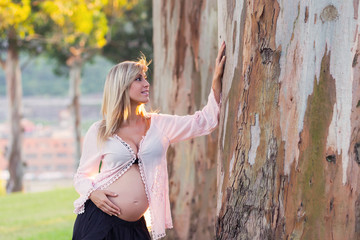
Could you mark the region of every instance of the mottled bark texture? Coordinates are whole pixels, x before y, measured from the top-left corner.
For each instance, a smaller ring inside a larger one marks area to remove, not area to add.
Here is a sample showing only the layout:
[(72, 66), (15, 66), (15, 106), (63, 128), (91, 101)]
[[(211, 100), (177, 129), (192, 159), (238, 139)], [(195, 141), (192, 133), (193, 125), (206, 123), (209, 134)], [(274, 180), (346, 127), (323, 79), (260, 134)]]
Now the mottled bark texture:
[(360, 193), (359, 189), (360, 141), (360, 89), (359, 38), (358, 1), (278, 1), (266, 0), (244, 1), (218, 1), (218, 26), (219, 38), (227, 43), (227, 62), (224, 76), (220, 127), (218, 144), (219, 150), (217, 184), (217, 206), (216, 239), (360, 239)]
[(7, 89), (7, 95), (9, 106), (8, 122), (10, 129), (9, 139), (6, 151), (6, 158), (8, 161), (8, 168), (10, 175), (6, 186), (7, 192), (13, 192), (22, 191), (23, 187), (23, 169), (22, 146), (23, 130), (21, 125), (22, 113), (22, 94), (21, 73), (19, 61), (18, 44), (15, 31), (10, 29), (8, 37), (8, 47), (6, 59), (4, 66), (5, 70)]
[[(213, 70), (218, 47), (217, 18), (217, 2), (213, 0), (186, 0), (182, 1), (170, 0), (153, 0), (154, 33), (154, 77), (153, 86), (154, 94), (152, 106), (164, 113), (182, 115), (191, 114), (200, 109), (206, 104), (211, 87)], [(167, 239), (214, 239), (214, 233), (216, 202), (216, 178), (217, 130), (208, 136), (194, 139), (172, 145), (167, 154), (170, 185), (170, 198), (174, 229), (167, 232)]]
[[(216, 46), (225, 40), (227, 60), (223, 81), (222, 105), (218, 138), (216, 144), (216, 134), (207, 137), (176, 145), (169, 152), (169, 164), (172, 210), (176, 229), (169, 234), (169, 239), (211, 239), (213, 205), (214, 154), (218, 154), (217, 185), (216, 239), (360, 239), (360, 192), (358, 187), (360, 180), (360, 86), (359, 1), (276, 1), (272, 0), (238, 1), (233, 0), (217, 1), (217, 9), (211, 1), (164, 1), (158, 0), (154, 2), (155, 94), (155, 104), (165, 113), (188, 114), (201, 107), (204, 103), (210, 86), (209, 82)], [(218, 38), (214, 40), (213, 35), (218, 30)], [(215, 18), (218, 22), (216, 29)]]

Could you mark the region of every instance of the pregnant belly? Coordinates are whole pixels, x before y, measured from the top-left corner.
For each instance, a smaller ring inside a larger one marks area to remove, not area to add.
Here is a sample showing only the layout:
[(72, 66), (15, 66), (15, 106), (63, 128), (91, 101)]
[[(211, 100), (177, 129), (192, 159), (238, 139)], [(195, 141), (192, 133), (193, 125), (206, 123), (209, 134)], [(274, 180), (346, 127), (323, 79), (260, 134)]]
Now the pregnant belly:
[(121, 213), (118, 217), (124, 220), (129, 221), (136, 221), (140, 219), (146, 211), (148, 207), (148, 202), (145, 190), (144, 184), (141, 177), (139, 168), (137, 164), (133, 164), (124, 174), (113, 183), (106, 188), (106, 189), (118, 194), (118, 197), (109, 197), (110, 201), (111, 201), (120, 208)]

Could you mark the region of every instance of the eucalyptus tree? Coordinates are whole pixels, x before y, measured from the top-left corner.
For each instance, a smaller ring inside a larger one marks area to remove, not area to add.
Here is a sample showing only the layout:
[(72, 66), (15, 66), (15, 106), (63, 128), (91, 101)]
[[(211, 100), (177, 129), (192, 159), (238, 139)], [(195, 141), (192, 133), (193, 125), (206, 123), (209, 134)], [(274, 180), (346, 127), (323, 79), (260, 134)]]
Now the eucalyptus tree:
[(210, 85), (208, 76), (213, 63), (207, 59), (215, 59), (216, 47), (226, 41), (226, 64), (223, 79), (219, 131), (210, 136), (179, 144), (169, 150), (170, 200), (173, 204), (174, 229), (168, 239), (360, 239), (360, 126), (359, 1), (324, 0), (320, 1), (281, 1), (265, 0), (253, 1), (191, 0), (177, 1), (153, 0), (154, 26), (155, 99), (166, 112), (184, 114), (189, 113), (205, 104)]
[[(204, 106), (210, 93), (213, 70), (217, 53), (218, 40), (217, 19), (217, 0), (198, 1), (192, 0), (177, 1), (153, 0), (154, 38), (154, 101), (162, 112), (181, 115), (192, 114)], [(170, 147), (168, 151), (168, 162), (170, 189), (170, 201), (172, 205), (172, 214), (174, 222), (174, 230), (168, 232), (166, 239), (214, 239), (214, 233), (216, 206), (216, 178), (217, 172), (216, 159), (218, 153), (217, 148), (217, 130), (209, 135), (183, 142)]]

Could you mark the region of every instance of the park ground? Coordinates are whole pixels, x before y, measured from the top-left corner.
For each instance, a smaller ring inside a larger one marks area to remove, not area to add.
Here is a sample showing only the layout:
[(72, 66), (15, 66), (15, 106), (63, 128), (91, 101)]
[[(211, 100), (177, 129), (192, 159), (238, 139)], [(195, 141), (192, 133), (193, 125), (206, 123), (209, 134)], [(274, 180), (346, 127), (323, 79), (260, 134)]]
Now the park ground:
[(72, 233), (72, 229), (76, 216), (73, 212), (73, 202), (77, 197), (78, 195), (73, 187), (59, 188), (39, 192), (21, 193), (16, 193), (0, 196), (0, 240), (66, 240), (71, 239)]

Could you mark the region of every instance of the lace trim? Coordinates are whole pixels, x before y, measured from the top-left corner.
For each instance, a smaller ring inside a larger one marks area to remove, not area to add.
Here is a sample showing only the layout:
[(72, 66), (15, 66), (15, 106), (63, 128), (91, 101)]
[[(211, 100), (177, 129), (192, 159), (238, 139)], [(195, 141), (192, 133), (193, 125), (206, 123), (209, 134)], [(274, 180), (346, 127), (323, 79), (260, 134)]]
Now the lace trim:
[[(117, 179), (135, 162), (136, 158), (140, 159), (139, 160), (139, 167), (141, 178), (145, 187), (145, 191), (147, 198), (149, 206), (149, 210), (150, 216), (151, 226), (154, 226), (152, 209), (150, 203), (150, 196), (147, 184), (146, 183), (146, 178), (144, 172), (143, 163), (140, 156), (136, 157), (136, 155), (133, 150), (128, 143), (121, 139), (121, 137), (116, 134), (114, 134), (115, 138), (117, 138), (129, 151), (133, 156), (133, 160), (132, 161), (125, 169), (120, 172), (122, 173), (118, 175), (120, 176), (115, 176), (113, 179), (107, 186), (109, 185)], [(153, 237), (154, 240), (164, 237), (166, 234), (164, 233), (160, 234), (156, 234), (154, 230), (152, 229), (151, 228), (151, 233)], [(140, 151), (141, 147), (146, 135), (144, 136), (143, 136), (139, 144), (139, 149)]]
[(155, 234), (152, 232), (154, 240), (162, 238), (166, 236), (166, 233), (159, 234)]
[(121, 137), (116, 134), (112, 135), (121, 142), (128, 150), (133, 156), (134, 157), (136, 158), (136, 155), (131, 147), (128, 143), (121, 139)]
[(113, 183), (114, 182), (124, 174), (133, 164), (136, 160), (136, 157), (132, 157), (134, 158), (119, 172), (115, 175), (107, 182), (100, 187), (101, 190), (103, 190)]
[[(88, 200), (91, 193), (97, 189), (98, 188), (91, 187), (87, 193), (88, 194), (81, 196), (83, 197), (79, 199), (80, 201), (80, 203), (79, 204), (75, 204), (75, 208), (73, 212), (76, 214), (81, 214), (85, 212), (85, 206), (84, 206), (86, 201)], [(75, 175), (75, 179), (77, 179), (80, 177), (76, 176)]]
[(150, 197), (148, 187), (146, 183), (146, 179), (144, 171), (142, 159), (139, 156), (139, 168), (141, 177), (145, 187), (145, 192), (148, 200), (149, 206), (150, 219), (152, 228), (151, 229), (151, 233), (153, 237), (154, 240), (164, 237), (166, 235), (165, 233), (161, 234), (156, 234), (154, 230), (153, 229), (154, 224), (153, 220), (153, 216), (152, 209), (150, 202)]
[(88, 193), (85, 195), (84, 196), (82, 202), (81, 200), (81, 204), (77, 204), (76, 209), (74, 211), (75, 214), (81, 214), (85, 212), (85, 203), (89, 198), (90, 194), (94, 191), (96, 190), (92, 188), (93, 189), (90, 189)]

